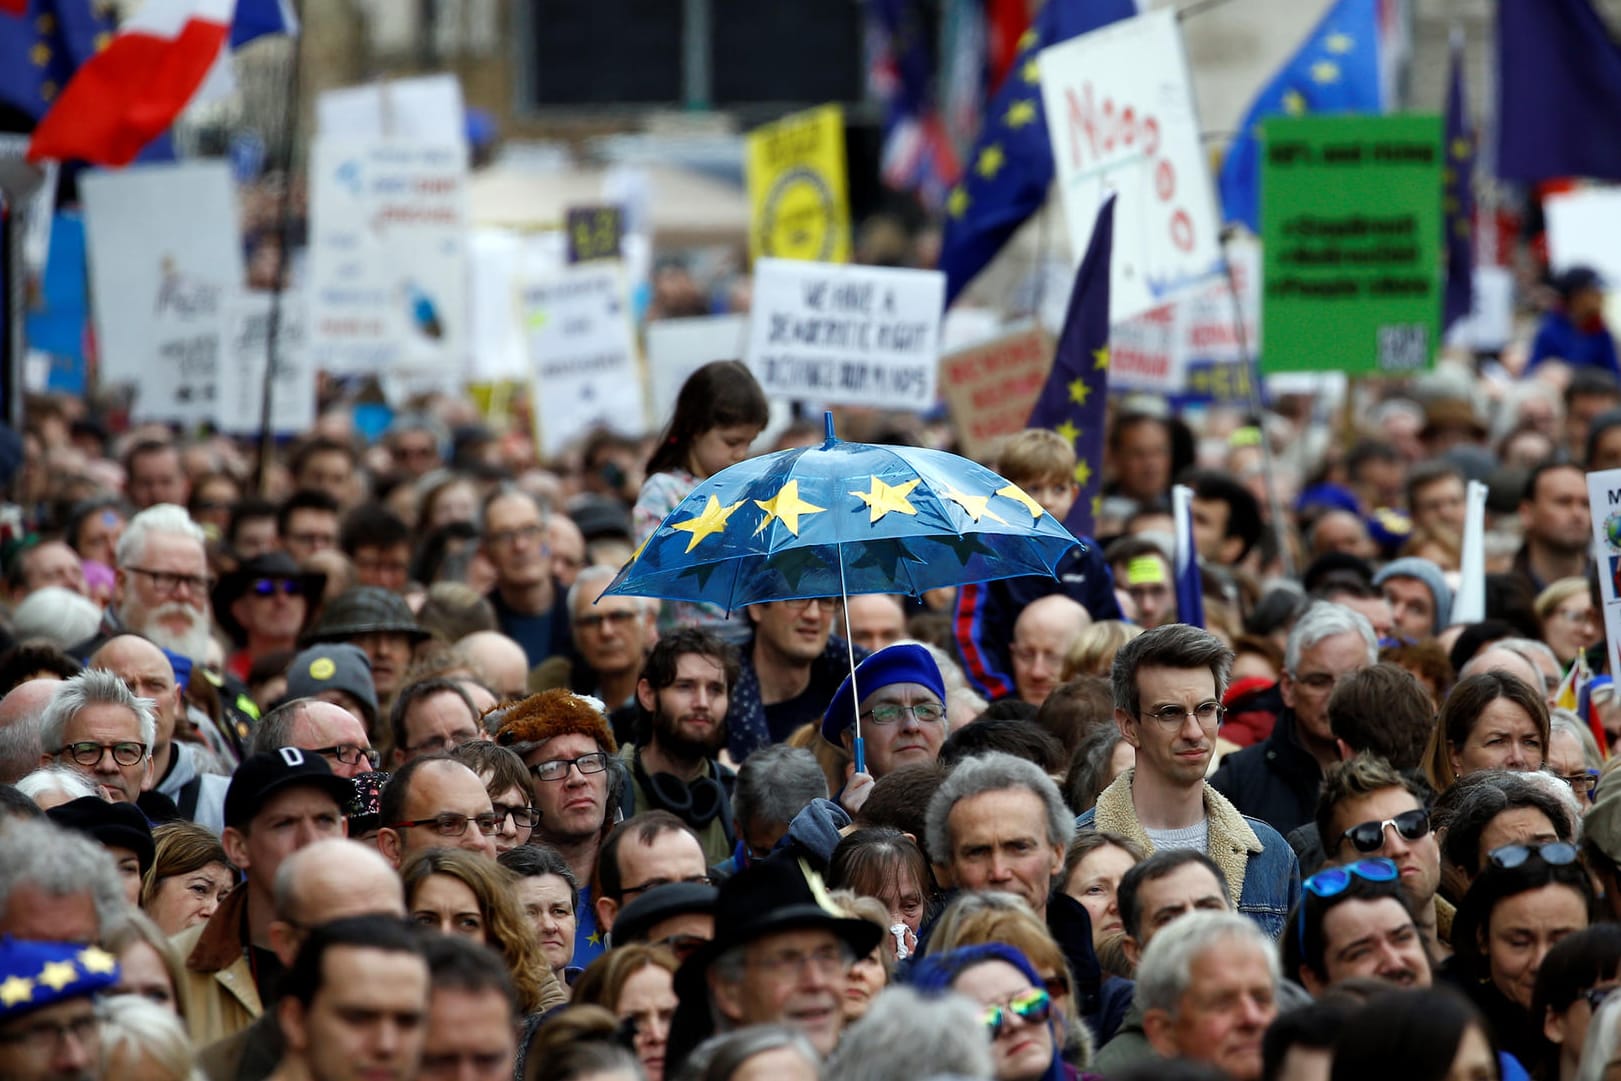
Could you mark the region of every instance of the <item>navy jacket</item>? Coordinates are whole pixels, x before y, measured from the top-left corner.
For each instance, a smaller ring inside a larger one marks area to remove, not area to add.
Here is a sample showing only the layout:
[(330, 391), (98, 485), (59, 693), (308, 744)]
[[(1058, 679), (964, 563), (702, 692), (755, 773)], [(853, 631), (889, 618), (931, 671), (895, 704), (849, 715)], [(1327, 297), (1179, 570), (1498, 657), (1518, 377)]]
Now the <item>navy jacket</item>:
[(1264, 821), (1285, 836), (1302, 825), (1313, 821), (1322, 779), (1322, 770), (1316, 759), (1300, 742), (1297, 736), (1298, 722), (1291, 708), (1283, 707), (1270, 736), (1261, 743), (1227, 755), (1210, 780), (1210, 785), (1228, 799), (1243, 815)]

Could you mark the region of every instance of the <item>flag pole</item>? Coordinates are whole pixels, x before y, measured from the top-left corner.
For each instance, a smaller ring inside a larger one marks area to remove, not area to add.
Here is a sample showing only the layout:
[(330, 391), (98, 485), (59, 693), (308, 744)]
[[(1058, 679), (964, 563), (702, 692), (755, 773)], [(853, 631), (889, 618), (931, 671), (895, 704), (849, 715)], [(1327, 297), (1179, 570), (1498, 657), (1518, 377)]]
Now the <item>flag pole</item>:
[[(266, 359), (262, 388), (258, 445), (259, 449), (255, 486), (261, 494), (266, 493), (274, 447), (272, 401), (277, 365), (277, 349), (282, 330), (283, 298), (286, 288), (290, 259), (292, 197), (297, 133), (301, 116), (300, 98), (301, 68), (304, 34), (292, 35), (292, 53), (287, 74), (286, 97), (287, 107), (283, 130), (281, 162), (284, 177), (277, 213), (277, 238), (279, 253), (270, 300), (266, 331)], [(295, 16), (303, 23), (299, 0), (290, 0)]]
[(1222, 251), (1222, 272), (1233, 311), (1235, 339), (1241, 359), (1248, 372), (1249, 404), (1259, 430), (1263, 475), (1271, 518), (1271, 528), (1278, 542), (1280, 558), (1285, 577), (1295, 577), (1293, 554), (1287, 543), (1284, 526), (1285, 517), (1276, 477), (1274, 460), (1265, 425), (1265, 413), (1259, 363), (1248, 342), (1243, 307), (1238, 287), (1226, 249), (1232, 234), (1230, 230), (1223, 230), (1220, 236)]

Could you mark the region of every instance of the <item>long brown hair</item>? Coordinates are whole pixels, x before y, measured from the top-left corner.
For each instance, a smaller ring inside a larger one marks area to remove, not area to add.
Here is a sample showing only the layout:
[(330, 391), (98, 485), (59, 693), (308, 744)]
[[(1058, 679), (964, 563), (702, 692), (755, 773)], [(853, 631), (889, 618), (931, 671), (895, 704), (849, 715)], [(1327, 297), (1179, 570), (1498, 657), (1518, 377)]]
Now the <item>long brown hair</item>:
[(1451, 760), (1452, 752), (1461, 750), (1487, 707), (1498, 698), (1508, 699), (1525, 710), (1538, 728), (1545, 756), (1549, 740), (1550, 718), (1543, 696), (1515, 676), (1499, 671), (1486, 671), (1471, 676), (1459, 682), (1452, 690), (1441, 709), (1437, 723), (1426, 750), (1426, 773), (1434, 790), (1441, 793), (1458, 779)]

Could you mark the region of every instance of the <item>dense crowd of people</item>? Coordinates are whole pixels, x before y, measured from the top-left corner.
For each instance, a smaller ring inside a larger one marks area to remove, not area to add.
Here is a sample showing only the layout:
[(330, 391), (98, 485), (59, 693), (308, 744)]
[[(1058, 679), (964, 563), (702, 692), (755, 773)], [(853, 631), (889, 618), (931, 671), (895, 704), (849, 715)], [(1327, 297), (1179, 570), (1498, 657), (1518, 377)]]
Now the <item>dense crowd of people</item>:
[[(232, 441), (140, 426), (113, 435), (77, 400), (39, 398), (9, 456), (13, 532), (3, 551), (9, 638), (0, 667), (0, 1077), (35, 1079), (801, 1079), (1323, 1078), (1600, 1079), (1620, 1043), (1621, 773), (1605, 768), (1621, 715), (1607, 668), (1584, 471), (1621, 465), (1621, 387), (1609, 373), (1548, 362), (1489, 401), (1445, 371), (1384, 389), (1350, 441), (1328, 440), (1303, 401), (1283, 399), (1263, 418), (1210, 408), (1191, 421), (1143, 398), (1114, 399), (1093, 532), (1046, 578), (1012, 578), (929, 592), (770, 600), (739, 611), (603, 592), (697, 484), (756, 453), (820, 442), (819, 425), (773, 428), (761, 388), (740, 363), (716, 361), (693, 374), (656, 438), (595, 434), (560, 461), (539, 463), (524, 438), (492, 432), (461, 401), (427, 398), (368, 447), (334, 388), (313, 431), (260, 462)], [(1079, 492), (1069, 443), (1033, 429), (1004, 440), (990, 465), (1054, 519), (1066, 520)], [(1487, 482), (1485, 619), (1455, 621), (1468, 480)], [(1190, 486), (1204, 625), (1179, 619), (1169, 488)], [(843, 423), (873, 442), (952, 444), (949, 425), (855, 411)]]

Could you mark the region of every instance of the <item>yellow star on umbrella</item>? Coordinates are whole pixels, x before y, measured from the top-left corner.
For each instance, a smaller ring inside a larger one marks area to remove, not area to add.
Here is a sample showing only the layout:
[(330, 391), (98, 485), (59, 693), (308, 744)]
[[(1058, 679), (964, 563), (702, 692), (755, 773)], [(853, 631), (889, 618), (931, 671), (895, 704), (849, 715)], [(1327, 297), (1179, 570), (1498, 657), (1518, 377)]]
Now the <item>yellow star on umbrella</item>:
[(875, 476), (870, 476), (871, 488), (868, 492), (853, 491), (849, 493), (863, 501), (871, 510), (869, 524), (875, 524), (891, 511), (911, 515), (918, 513), (906, 498), (921, 481), (914, 479), (901, 485), (890, 486)]
[(116, 959), (110, 954), (96, 947), (89, 947), (78, 954), (77, 959), (87, 973), (96, 974), (110, 974), (116, 970)]
[(945, 492), (946, 498), (959, 504), (976, 523), (983, 517), (987, 517), (1005, 525), (1007, 521), (988, 509), (990, 496), (971, 496), (952, 487)]
[(1071, 420), (1067, 418), (1053, 430), (1069, 444), (1073, 445), (1082, 432)]
[(1081, 379), (1076, 379), (1069, 382), (1068, 389), (1071, 402), (1082, 405), (1086, 403), (1091, 388)]
[(40, 985), (47, 986), (59, 992), (76, 981), (79, 977), (76, 968), (72, 962), (66, 961), (47, 962), (36, 979)]
[(9, 1007), (28, 1002), (32, 999), (34, 985), (32, 980), (13, 975), (0, 983), (0, 1004)]
[(1095, 370), (1108, 370), (1110, 362), (1110, 352), (1109, 347), (1105, 346), (1097, 350), (1093, 350), (1093, 354), (1095, 362)]
[(825, 508), (814, 505), (800, 499), (798, 492), (798, 479), (789, 480), (770, 500), (755, 500), (756, 505), (766, 513), (753, 534), (757, 535), (765, 530), (774, 519), (780, 519), (786, 527), (796, 538), (799, 534), (799, 516), (823, 512)]
[(995, 494), (1014, 500), (1024, 506), (1032, 516), (1032, 520), (1039, 519), (1044, 512), (1041, 505), (1016, 485), (1010, 483), (1006, 486), (997, 490)]
[(673, 524), (674, 529), (688, 532), (692, 535), (685, 551), (690, 553), (699, 543), (710, 535), (723, 532), (730, 516), (742, 504), (741, 500), (723, 507), (715, 495), (710, 494), (706, 505), (701, 514), (684, 522)]

